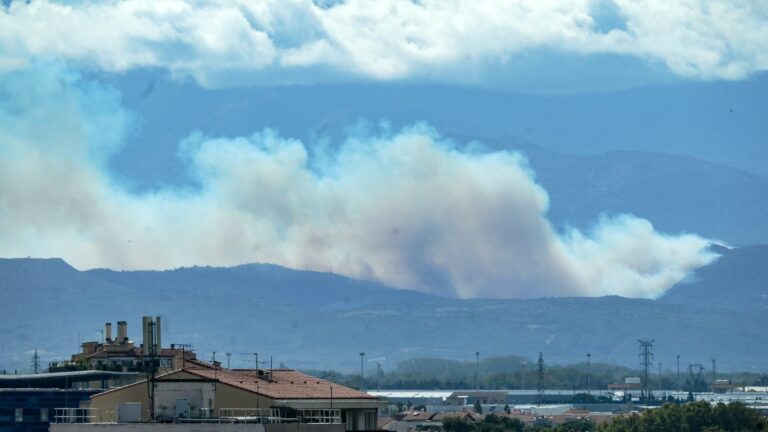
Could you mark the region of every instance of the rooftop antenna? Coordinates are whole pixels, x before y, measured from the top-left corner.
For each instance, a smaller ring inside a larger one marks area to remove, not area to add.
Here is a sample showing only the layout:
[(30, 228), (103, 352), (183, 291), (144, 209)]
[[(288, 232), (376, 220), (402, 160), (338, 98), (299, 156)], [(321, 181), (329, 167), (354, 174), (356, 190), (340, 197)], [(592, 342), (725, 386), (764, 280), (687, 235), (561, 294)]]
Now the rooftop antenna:
[(645, 397), (647, 400), (652, 398), (650, 383), (650, 371), (652, 367), (653, 354), (652, 352), (654, 340), (638, 340), (639, 346), (640, 365), (643, 371), (641, 390), (641, 400)]
[(144, 316), (142, 319), (143, 341), (142, 352), (148, 377), (147, 381), (149, 402), (149, 412), (151, 421), (155, 421), (155, 378), (157, 374), (158, 364), (158, 357), (161, 353), (161, 317)]

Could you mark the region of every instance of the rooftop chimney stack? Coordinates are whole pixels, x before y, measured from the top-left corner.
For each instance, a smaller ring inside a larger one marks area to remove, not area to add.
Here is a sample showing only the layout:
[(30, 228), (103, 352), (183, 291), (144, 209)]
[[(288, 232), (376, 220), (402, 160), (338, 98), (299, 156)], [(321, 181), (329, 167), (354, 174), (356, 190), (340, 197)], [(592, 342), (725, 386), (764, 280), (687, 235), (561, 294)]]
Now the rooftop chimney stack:
[(111, 322), (107, 322), (105, 325), (105, 342), (107, 343), (111, 343), (112, 341), (112, 326)]
[(125, 344), (128, 340), (127, 331), (127, 322), (125, 321), (118, 321), (117, 324), (118, 328), (117, 333), (117, 342), (121, 344)]

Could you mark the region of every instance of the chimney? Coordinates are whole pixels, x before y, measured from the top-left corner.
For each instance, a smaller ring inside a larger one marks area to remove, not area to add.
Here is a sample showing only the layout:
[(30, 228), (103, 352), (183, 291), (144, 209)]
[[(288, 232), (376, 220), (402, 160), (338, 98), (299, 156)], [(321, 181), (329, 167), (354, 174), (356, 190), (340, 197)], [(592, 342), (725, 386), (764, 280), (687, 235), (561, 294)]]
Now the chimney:
[(107, 322), (105, 325), (105, 342), (107, 343), (111, 343), (112, 341), (112, 326), (111, 322)]
[(117, 342), (121, 344), (122, 344), (128, 341), (127, 330), (127, 322), (125, 321), (118, 321), (117, 324), (118, 328), (117, 333)]

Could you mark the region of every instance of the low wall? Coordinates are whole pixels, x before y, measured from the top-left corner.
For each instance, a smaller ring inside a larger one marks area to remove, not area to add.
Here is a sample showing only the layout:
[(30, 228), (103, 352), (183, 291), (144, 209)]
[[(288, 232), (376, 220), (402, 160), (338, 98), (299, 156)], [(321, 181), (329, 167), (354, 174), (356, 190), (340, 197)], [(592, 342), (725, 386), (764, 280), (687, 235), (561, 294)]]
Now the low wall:
[(294, 423), (272, 424), (201, 423), (78, 423), (73, 424), (50, 424), (50, 432), (344, 432), (344, 424), (304, 424)]

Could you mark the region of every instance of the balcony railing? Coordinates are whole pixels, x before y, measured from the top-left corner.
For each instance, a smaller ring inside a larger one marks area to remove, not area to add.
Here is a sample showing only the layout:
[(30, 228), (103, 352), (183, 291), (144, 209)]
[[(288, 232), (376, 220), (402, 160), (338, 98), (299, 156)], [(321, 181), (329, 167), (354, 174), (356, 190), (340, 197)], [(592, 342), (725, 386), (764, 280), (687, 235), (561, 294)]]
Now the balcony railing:
[(97, 417), (98, 409), (96, 408), (55, 408), (53, 422), (56, 423), (92, 423)]
[(299, 410), (300, 419), (298, 420), (302, 423), (313, 424), (341, 424), (341, 414), (339, 409), (312, 409), (310, 410)]

